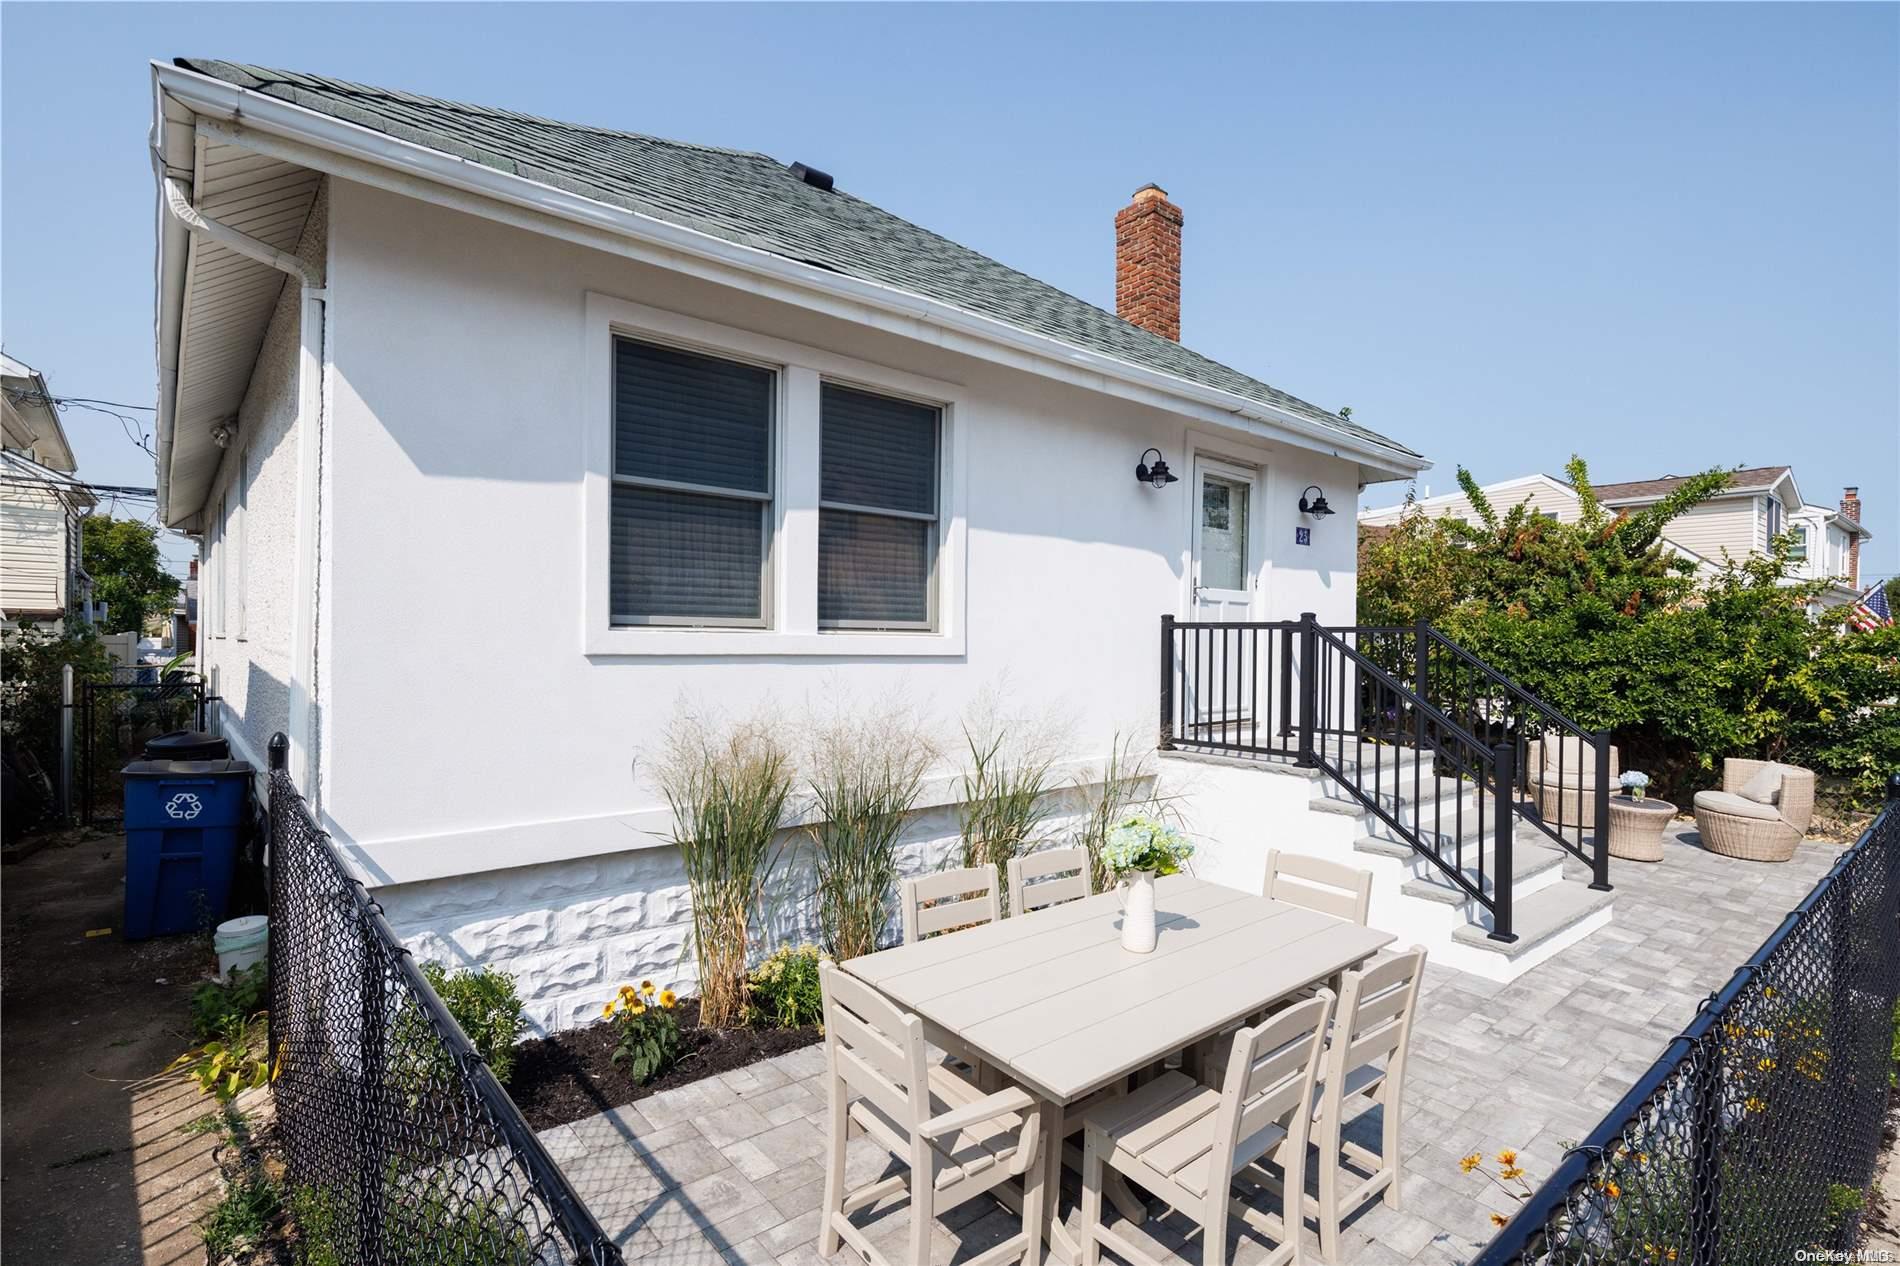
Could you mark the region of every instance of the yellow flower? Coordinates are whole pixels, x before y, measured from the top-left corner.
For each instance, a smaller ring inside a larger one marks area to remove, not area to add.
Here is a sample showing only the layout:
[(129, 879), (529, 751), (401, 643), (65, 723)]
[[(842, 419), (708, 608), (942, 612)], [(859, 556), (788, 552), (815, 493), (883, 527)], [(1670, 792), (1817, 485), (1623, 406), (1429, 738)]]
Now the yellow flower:
[(629, 1008), (630, 1014), (637, 1018), (643, 1015), (647, 1009), (643, 1003), (635, 1002)]
[(1773, 998), (1775, 995), (1774, 987), (1764, 987), (1763, 994), (1765, 998)]
[(1513, 1165), (1501, 1167), (1500, 1173), (1500, 1177), (1507, 1180), (1512, 1180), (1521, 1178), (1525, 1171), (1520, 1167)]
[(1505, 1166), (1511, 1166), (1515, 1165), (1517, 1158), (1517, 1153), (1511, 1149), (1507, 1149), (1500, 1151), (1497, 1155), (1497, 1160), (1500, 1165)]
[(660, 991), (659, 998), (660, 1005), (666, 1009), (673, 1009), (677, 1003), (677, 995), (670, 989)]
[(1613, 1181), (1606, 1181), (1601, 1187), (1610, 1199), (1616, 1199), (1620, 1197), (1620, 1187)]
[(655, 988), (654, 982), (649, 979), (641, 982), (641, 991), (647, 995), (651, 995), (655, 992)]
[(629, 1000), (635, 996), (635, 989), (630, 985), (623, 985), (617, 992), (619, 998), (623, 1000)]
[(615, 1011), (615, 1001), (609, 1000), (605, 1005), (602, 1013), (603, 1017), (611, 1017)]
[(1762, 1071), (1772, 1071), (1776, 1066), (1775, 1060), (1771, 1057), (1763, 1057), (1758, 1063), (1757, 1068)]
[(1493, 1212), (1489, 1216), (1493, 1226), (1499, 1228), (1505, 1227), (1510, 1220), (1501, 1213)]
[(1478, 1167), (1483, 1162), (1480, 1154), (1474, 1153), (1461, 1158), (1460, 1163), (1461, 1171), (1468, 1174)]
[(1746, 1111), (1752, 1113), (1761, 1111), (1767, 1107), (1766, 1101), (1758, 1096), (1749, 1096), (1745, 1101), (1744, 1106)]
[(1639, 1152), (1635, 1155), (1638, 1165), (1646, 1165), (1648, 1161), (1647, 1153)]

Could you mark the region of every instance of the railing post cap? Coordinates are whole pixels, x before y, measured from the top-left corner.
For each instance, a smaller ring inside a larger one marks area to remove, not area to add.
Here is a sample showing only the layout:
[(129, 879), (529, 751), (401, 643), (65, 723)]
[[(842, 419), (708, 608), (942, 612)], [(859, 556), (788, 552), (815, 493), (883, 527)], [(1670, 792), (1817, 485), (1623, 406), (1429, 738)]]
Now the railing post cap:
[(268, 743), (268, 763), (272, 770), (287, 770), (290, 744), (287, 735), (279, 731), (272, 735)]
[(1900, 801), (1900, 770), (1896, 770), (1888, 775), (1886, 786), (1886, 799), (1890, 802)]

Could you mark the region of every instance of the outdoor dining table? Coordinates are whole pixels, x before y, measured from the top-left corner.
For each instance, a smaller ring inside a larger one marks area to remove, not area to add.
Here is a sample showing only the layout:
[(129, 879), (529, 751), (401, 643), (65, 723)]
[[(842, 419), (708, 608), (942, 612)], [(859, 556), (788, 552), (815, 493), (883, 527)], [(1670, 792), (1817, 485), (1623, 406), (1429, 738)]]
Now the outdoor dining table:
[(1396, 939), (1389, 933), (1182, 874), (1156, 880), (1158, 945), (1143, 955), (1121, 949), (1119, 899), (1114, 891), (848, 960), (841, 966), (923, 1020), (927, 1031), (945, 1035), (1039, 1099), (1046, 1161), (1045, 1238), (1055, 1261), (1073, 1262), (1076, 1246), (1058, 1214), (1066, 1109), (1093, 1094), (1251, 1016), (1296, 991), (1353, 967)]

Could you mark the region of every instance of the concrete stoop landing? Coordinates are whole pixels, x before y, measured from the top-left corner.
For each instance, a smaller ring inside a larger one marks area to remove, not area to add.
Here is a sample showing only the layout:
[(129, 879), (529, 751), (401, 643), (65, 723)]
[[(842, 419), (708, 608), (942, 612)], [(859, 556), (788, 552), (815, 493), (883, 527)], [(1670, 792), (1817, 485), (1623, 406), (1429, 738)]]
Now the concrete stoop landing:
[[(1400, 945), (1424, 944), (1432, 961), (1497, 982), (1509, 982), (1611, 923), (1616, 893), (1592, 890), (1585, 879), (1564, 876), (1565, 853), (1537, 829), (1519, 822), (1514, 829), (1511, 863), (1515, 942), (1491, 940), (1492, 916), (1485, 907), (1328, 775), (1281, 757), (1237, 757), (1183, 748), (1159, 754), (1166, 767), (1216, 766), (1220, 776), (1194, 791), (1195, 796), (1235, 790), (1235, 773), (1304, 783), (1304, 816), (1282, 821), (1259, 853), (1263, 868), (1265, 847), (1325, 857), (1373, 872), (1371, 923), (1396, 934)], [(1334, 749), (1334, 760), (1343, 770), (1359, 771), (1385, 811), (1407, 828), (1422, 827), (1438, 838), (1440, 853), (1471, 885), (1488, 894), (1496, 884), (1495, 851), (1479, 814), (1475, 790), (1454, 791), (1426, 776), (1420, 765), (1426, 759), (1413, 749), (1346, 743)]]

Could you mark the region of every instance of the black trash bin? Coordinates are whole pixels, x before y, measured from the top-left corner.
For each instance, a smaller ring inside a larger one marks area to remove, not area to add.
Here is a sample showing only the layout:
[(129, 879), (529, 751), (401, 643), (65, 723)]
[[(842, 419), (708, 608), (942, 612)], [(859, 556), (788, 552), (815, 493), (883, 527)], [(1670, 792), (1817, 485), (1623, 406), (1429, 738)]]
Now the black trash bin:
[(230, 758), (230, 749), (227, 740), (209, 732), (186, 730), (180, 730), (153, 737), (146, 742), (143, 749), (143, 756), (145, 760), (188, 761), (226, 760)]

